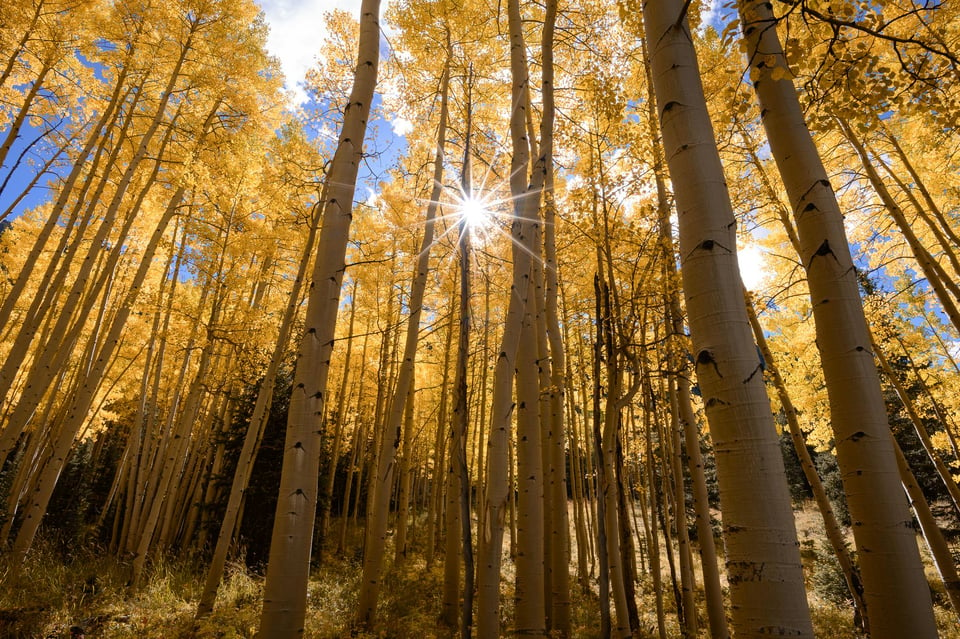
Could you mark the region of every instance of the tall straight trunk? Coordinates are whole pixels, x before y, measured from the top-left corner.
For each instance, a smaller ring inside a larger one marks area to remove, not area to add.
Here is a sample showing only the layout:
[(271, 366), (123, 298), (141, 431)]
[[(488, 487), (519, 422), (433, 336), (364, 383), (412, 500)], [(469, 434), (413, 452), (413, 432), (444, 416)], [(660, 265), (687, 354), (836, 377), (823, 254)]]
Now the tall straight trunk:
[(440, 101), (440, 119), (437, 136), (437, 149), (434, 164), (433, 186), (426, 214), (425, 227), (410, 292), (408, 321), (402, 361), (381, 441), (375, 478), (371, 483), (372, 495), (371, 518), (367, 521), (363, 571), (358, 598), (357, 621), (360, 626), (370, 628), (374, 620), (381, 579), (381, 572), (386, 540), (387, 525), (397, 452), (400, 444), (404, 409), (413, 381), (414, 365), (419, 339), (420, 323), (429, 267), (430, 250), (433, 244), (435, 218), (441, 194), (443, 174), (443, 152), (447, 122), (447, 99), (449, 80), (449, 55), (441, 78)]
[(839, 206), (805, 122), (781, 47), (770, 5), (757, 0), (741, 0), (740, 8), (747, 49), (756, 77), (754, 83), (770, 147), (793, 207), (801, 250), (800, 258), (806, 270), (816, 328), (816, 338), (828, 392), (838, 460), (853, 524), (853, 531), (860, 560), (870, 631), (874, 639), (910, 636), (919, 639), (937, 636), (931, 601), (906, 502), (897, 484), (896, 462), (877, 371), (870, 352), (870, 341)]
[(445, 496), (443, 537), (444, 545), (444, 575), (441, 608), (441, 620), (449, 628), (457, 628), (459, 616), (461, 557), (461, 546), (459, 532), (461, 525), (461, 513), (459, 501), (461, 488), (460, 475), (457, 468), (458, 452), (461, 443), (455, 425), (448, 426), (451, 435), (447, 438), (448, 446), (445, 477)]
[[(646, 459), (647, 488), (649, 492), (649, 507), (650, 511), (647, 538), (655, 600), (658, 634), (660, 639), (666, 639), (666, 629), (663, 600), (661, 561), (661, 556), (658, 538), (657, 521), (659, 517), (659, 511), (652, 440), (653, 420), (653, 410), (648, 401), (644, 415), (644, 432)], [(650, 394), (645, 392), (645, 396), (649, 398)]]
[(647, 2), (642, 9), (662, 134), (677, 203), (683, 280), (696, 370), (713, 439), (724, 520), (724, 533), (733, 630), (738, 637), (759, 637), (777, 633), (801, 637), (814, 636), (807, 605), (791, 503), (781, 454), (756, 351), (743, 303), (736, 254), (735, 222), (701, 84), (696, 55), (681, 1)]
[(631, 522), (634, 518), (632, 511), (632, 500), (628, 497), (629, 479), (625, 477), (626, 463), (623, 450), (623, 440), (617, 443), (616, 449), (617, 463), (615, 469), (615, 474), (617, 486), (617, 499), (619, 544), (624, 576), (624, 589), (626, 597), (628, 619), (634, 632), (640, 628), (640, 615), (637, 600), (636, 586), (639, 582), (636, 563), (636, 550)]
[[(653, 137), (654, 175), (657, 193), (658, 232), (663, 258), (664, 281), (667, 289), (664, 293), (668, 327), (674, 342), (668, 368), (673, 383), (671, 397), (671, 412), (677, 415), (684, 439), (688, 469), (690, 474), (699, 552), (708, 620), (712, 639), (727, 639), (729, 635), (718, 566), (716, 547), (710, 519), (710, 509), (700, 444), (699, 428), (692, 406), (692, 397), (688, 372), (688, 358), (679, 287), (669, 202), (665, 177), (666, 169), (662, 143), (657, 126), (657, 112), (650, 66), (646, 65), (648, 93), (648, 126)], [(646, 54), (645, 41), (642, 45)]]
[[(594, 460), (595, 478), (595, 487), (593, 492), (596, 504), (595, 544), (598, 561), (598, 582), (600, 609), (600, 633), (602, 637), (611, 637), (612, 623), (610, 612), (610, 581), (609, 556), (607, 548), (607, 536), (613, 533), (608, 530), (606, 521), (605, 490), (608, 484), (607, 473), (607, 466), (602, 459), (604, 447), (603, 436), (603, 412), (601, 408), (604, 391), (601, 379), (605, 337), (603, 322), (604, 317), (601, 281), (598, 269), (594, 277), (595, 305), (594, 323), (595, 327), (592, 364), (592, 411), (592, 450), (590, 456)], [(584, 392), (584, 397), (589, 396)]]
[(413, 442), (415, 388), (412, 384), (405, 405), (402, 449), (399, 468), (400, 474), (400, 485), (398, 499), (395, 550), (395, 563), (400, 564), (406, 557), (409, 544), (410, 530), (409, 522), (411, 507), (411, 494), (413, 490), (412, 466)]
[(363, 420), (360, 408), (363, 402), (364, 394), (369, 333), (364, 338), (361, 354), (361, 366), (358, 376), (360, 381), (355, 395), (358, 408), (355, 420), (354, 431), (349, 448), (350, 454), (342, 499), (341, 516), (337, 547), (337, 554), (342, 556), (345, 551), (347, 525), (350, 508), (352, 488), (357, 465), (359, 460), (359, 451), (363, 437)]
[(537, 237), (539, 195), (543, 182), (534, 169), (530, 185), (526, 180), (530, 155), (530, 143), (525, 132), (525, 113), (529, 102), (527, 98), (529, 80), (522, 29), (519, 0), (508, 0), (512, 89), (512, 109), (510, 125), (513, 152), (510, 181), (514, 215), (511, 231), (513, 264), (511, 289), (501, 342), (495, 367), (491, 408), (486, 476), (487, 491), (484, 504), (484, 528), (478, 538), (478, 615), (477, 636), (486, 638), (500, 636), (499, 596), (502, 543), (507, 504), (510, 494), (508, 459), (512, 411), (512, 381), (530, 286), (531, 256), (539, 251), (534, 243)]
[(319, 501), (320, 514), (317, 532), (317, 552), (316, 563), (321, 566), (325, 556), (332, 506), (333, 493), (342, 447), (345, 428), (344, 420), (348, 397), (355, 397), (348, 394), (353, 349), (355, 320), (356, 318), (358, 282), (354, 281), (351, 295), (351, 309), (346, 342), (343, 371), (332, 420), (334, 432), (326, 473), (322, 480)]
[[(548, 541), (545, 537), (548, 515), (545, 505), (544, 474), (549, 465), (549, 459), (545, 458), (544, 425), (548, 410), (544, 405), (545, 395), (542, 391), (550, 382), (544, 373), (546, 325), (544, 316), (543, 281), (540, 226), (534, 229), (533, 243), (536, 252), (531, 263), (529, 294), (523, 316), (520, 342), (517, 353), (516, 376), (517, 427), (516, 442), (517, 551), (515, 558), (516, 571), (515, 590), (515, 628), (518, 633), (535, 637), (545, 636), (548, 629), (549, 585)], [(544, 185), (547, 156), (540, 156), (533, 125), (529, 88), (524, 95), (527, 130), (531, 156), (537, 158), (535, 171), (541, 173), (534, 178)]]
[(443, 360), (437, 423), (434, 444), (433, 472), (429, 483), (430, 489), (430, 494), (427, 518), (427, 536), (426, 561), (428, 567), (432, 566), (434, 560), (440, 519), (443, 508), (442, 497), (446, 474), (445, 459), (445, 437), (447, 418), (448, 394), (450, 362), (455, 324), (451, 319), (448, 325)]
[[(167, 356), (168, 338), (178, 287), (178, 278), (169, 278), (169, 288), (163, 308), (158, 308), (153, 327), (161, 326), (155, 354), (150, 353), (141, 388), (144, 392), (144, 397), (138, 409), (142, 435), (141, 448), (128, 490), (132, 493), (132, 507), (124, 524), (124, 532), (121, 537), (121, 547), (124, 552), (133, 552), (146, 513), (149, 509), (149, 501), (159, 476), (160, 465), (157, 461), (167, 440), (165, 436), (172, 427), (182, 392), (186, 386), (186, 379), (201, 325), (199, 320), (193, 322), (186, 343), (185, 355), (181, 359), (179, 372), (172, 387), (165, 396), (160, 395)], [(184, 219), (179, 245), (171, 248), (176, 254), (172, 272), (179, 272), (186, 260), (190, 228), (189, 219)], [(197, 307), (196, 316), (201, 317), (211, 287), (204, 287)], [(162, 407), (166, 407), (166, 425), (157, 427), (161, 420)], [(163, 302), (165, 285), (160, 292), (159, 300)]]
[[(590, 577), (593, 573), (592, 535), (588, 532), (591, 505), (588, 500), (590, 492), (586, 489), (590, 475), (586, 468), (585, 456), (589, 454), (589, 437), (581, 437), (576, 401), (577, 393), (573, 386), (573, 379), (580, 378), (581, 390), (585, 384), (582, 376), (572, 375), (570, 360), (567, 360), (565, 370), (565, 394), (570, 421), (569, 426), (569, 444), (574, 505), (574, 523), (576, 534), (577, 550), (578, 580), (583, 591), (589, 588)], [(570, 345), (569, 330), (569, 315), (565, 302), (561, 306), (563, 322), (561, 322), (563, 342)], [(577, 340), (578, 360), (583, 362), (581, 339)], [(586, 394), (581, 391), (581, 401), (586, 401)], [(558, 282), (558, 290), (562, 300), (563, 295)], [(586, 418), (583, 424), (586, 429)], [(578, 414), (586, 414), (581, 410)]]
[[(234, 473), (226, 508), (223, 515), (218, 536), (196, 612), (196, 617), (200, 618), (212, 612), (228, 555), (236, 532), (240, 513), (243, 504), (253, 468), (268, 418), (277, 376), (286, 354), (295, 319), (300, 305), (309, 257), (313, 253), (320, 212), (314, 211), (294, 282), (289, 294), (279, 330), (276, 345), (257, 393), (257, 397)], [(320, 202), (325, 201), (325, 196), (321, 195)]]
[[(457, 494), (460, 528), (459, 537), (464, 569), (463, 603), (460, 618), (461, 639), (471, 639), (473, 623), (473, 600), (475, 569), (472, 540), (471, 521), (471, 483), (467, 460), (467, 440), (470, 420), (468, 395), (469, 340), (472, 321), (470, 306), (472, 297), (471, 258), (471, 230), (466, 220), (461, 219), (458, 245), (460, 281), (459, 309), (460, 323), (458, 335), (458, 351), (455, 376), (453, 423), (453, 435), (451, 439), (451, 460), (458, 478), (459, 490)], [(468, 202), (473, 198), (472, 185), (472, 160), (471, 155), (473, 66), (469, 70), (467, 89), (466, 129), (461, 179), (461, 189), (465, 198)], [(448, 528), (448, 535), (454, 536), (454, 529)]]
[[(399, 313), (394, 315), (399, 295), (395, 294), (393, 276), (397, 253), (395, 249), (391, 254), (391, 262), (388, 271), (386, 287), (377, 287), (387, 291), (387, 302), (380, 343), (380, 357), (377, 372), (377, 388), (372, 425), (372, 434), (369, 459), (364, 460), (365, 465), (369, 463), (365, 516), (367, 524), (364, 535), (363, 552), (366, 557), (370, 522), (375, 518), (373, 514), (378, 481), (382, 481), (378, 474), (378, 464), (381, 457), (381, 447), (390, 443), (383, 440), (389, 436), (386, 431), (389, 409), (388, 405), (392, 399), (391, 385), (394, 378), (393, 373), (399, 328)], [(392, 485), (393, 470), (391, 466), (391, 481), (384, 486), (388, 493), (388, 511)], [(386, 541), (377, 539), (377, 544), (382, 545)], [(357, 623), (363, 623), (359, 618)]]
[[(599, 478), (599, 498), (602, 502), (605, 537), (605, 545), (598, 544), (599, 551), (605, 553), (609, 578), (609, 584), (616, 614), (616, 624), (612, 629), (612, 637), (629, 637), (635, 628), (635, 602), (631, 602), (632, 584), (628, 584), (629, 578), (623, 551), (623, 524), (620, 507), (621, 497), (621, 485), (617, 468), (621, 437), (622, 411), (630, 402), (637, 389), (636, 385), (625, 391), (623, 387), (624, 369), (624, 355), (618, 345), (610, 289), (606, 281), (599, 276), (595, 278), (595, 289), (600, 300), (602, 338), (605, 352), (606, 388), (601, 431), (598, 440), (598, 469), (602, 468)], [(598, 256), (598, 271), (603, 271), (603, 262)]]
[(569, 569), (570, 558), (568, 508), (565, 454), (565, 432), (564, 409), (566, 382), (566, 361), (558, 311), (559, 285), (556, 240), (553, 159), (554, 87), (553, 44), (557, 5), (556, 0), (547, 0), (541, 44), (543, 116), (541, 120), (540, 149), (544, 173), (544, 241), (545, 307), (544, 311), (549, 349), (549, 363), (550, 379), (548, 399), (549, 411), (548, 418), (549, 428), (547, 441), (549, 466), (546, 486), (550, 527), (546, 532), (550, 540), (550, 555), (547, 559), (550, 569), (550, 630), (563, 639), (571, 635)]
[[(679, 415), (678, 405), (676, 411), (671, 405), (670, 416), (670, 440), (671, 455), (669, 461), (669, 466), (672, 472), (672, 480), (674, 511), (674, 521), (676, 529), (680, 567), (684, 630), (685, 636), (695, 638), (697, 633), (696, 583), (693, 572), (689, 533), (687, 525), (683, 468), (683, 454), (680, 435), (683, 428)], [(676, 397), (676, 389), (670, 389), (667, 396)], [(670, 380), (675, 384), (675, 378)]]
[[(136, 555), (131, 566), (130, 588), (137, 588), (140, 584), (149, 551), (158, 525), (165, 526), (168, 520), (161, 521), (165, 500), (168, 506), (176, 500), (174, 492), (177, 486), (176, 482), (188, 453), (188, 447), (207, 387), (206, 378), (214, 364), (216, 342), (209, 338), (202, 348), (197, 369), (181, 410), (166, 439), (167, 443), (160, 466), (160, 471), (153, 489), (153, 497), (136, 544)], [(223, 300), (223, 285), (215, 295), (206, 327), (209, 333), (218, 323)]]
[(490, 348), (490, 283), (486, 273), (484, 273), (484, 315), (482, 337), (482, 345), (479, 358), (480, 366), (479, 415), (476, 421), (477, 441), (476, 449), (478, 458), (477, 469), (475, 476), (478, 478), (476, 490), (476, 503), (477, 531), (482, 530), (484, 526), (482, 503), (484, 503), (486, 487), (482, 479), (485, 475), (485, 465), (486, 459), (484, 453), (485, 426), (487, 422), (488, 373), (489, 369), (488, 365)]
[(517, 431), (516, 440), (517, 462), (517, 519), (516, 602), (515, 625), (518, 633), (525, 636), (546, 637), (546, 613), (544, 591), (544, 511), (543, 456), (540, 423), (540, 390), (538, 364), (540, 356), (537, 340), (537, 292), (532, 284), (524, 315), (517, 358), (516, 392), (517, 404)]
[(836, 518), (834, 510), (814, 465), (799, 423), (798, 412), (791, 399), (787, 387), (768, 344), (762, 327), (752, 302), (748, 293), (746, 299), (746, 307), (757, 344), (764, 358), (766, 369), (776, 388), (783, 412), (786, 419), (792, 442), (806, 480), (812, 491), (824, 524), (825, 533), (836, 556), (852, 599), (854, 603), (855, 615), (865, 625), (867, 619), (861, 578), (844, 538), (844, 532)]
[(285, 440), (285, 449), (276, 514), (271, 541), (259, 635), (263, 639), (284, 639), (303, 634), (319, 469), (321, 421), (323, 417), (330, 358), (333, 347), (357, 175), (363, 155), (363, 141), (377, 77), (379, 58), (379, 0), (363, 0), (361, 4), (358, 62), (337, 148), (330, 167), (328, 197), (324, 207), (323, 221), (306, 312), (304, 335), (298, 353)]

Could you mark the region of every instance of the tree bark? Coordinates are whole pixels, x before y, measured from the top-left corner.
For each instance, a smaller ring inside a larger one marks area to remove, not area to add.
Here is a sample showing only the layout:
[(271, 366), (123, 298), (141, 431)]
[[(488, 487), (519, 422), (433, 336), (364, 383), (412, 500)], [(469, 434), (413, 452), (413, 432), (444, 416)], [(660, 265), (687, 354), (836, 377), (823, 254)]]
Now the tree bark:
[(870, 342), (840, 209), (804, 119), (781, 47), (770, 5), (758, 0), (741, 0), (739, 5), (748, 54), (768, 141), (793, 207), (802, 260), (807, 273), (819, 349), (829, 398), (838, 459), (850, 511), (863, 579), (870, 630), (874, 639), (912, 636), (918, 639), (937, 636), (931, 601), (905, 500), (897, 486), (895, 459), (877, 371), (870, 353)]
[(742, 297), (736, 254), (735, 221), (702, 89), (696, 55), (684, 13), (685, 3), (646, 2), (643, 12), (661, 128), (678, 210), (682, 271), (696, 370), (713, 439), (724, 520), (724, 533), (733, 630), (738, 637), (759, 637), (779, 633), (802, 637), (813, 637), (807, 604), (792, 509), (779, 446)]
[(330, 169), (329, 188), (305, 318), (305, 331), (299, 350), (289, 412), (281, 483), (264, 590), (264, 600), (260, 626), (260, 639), (286, 639), (303, 634), (319, 469), (320, 423), (322, 419), (330, 358), (333, 347), (357, 173), (363, 154), (363, 141), (377, 77), (379, 58), (379, 0), (363, 0), (361, 6), (358, 63), (338, 145)]

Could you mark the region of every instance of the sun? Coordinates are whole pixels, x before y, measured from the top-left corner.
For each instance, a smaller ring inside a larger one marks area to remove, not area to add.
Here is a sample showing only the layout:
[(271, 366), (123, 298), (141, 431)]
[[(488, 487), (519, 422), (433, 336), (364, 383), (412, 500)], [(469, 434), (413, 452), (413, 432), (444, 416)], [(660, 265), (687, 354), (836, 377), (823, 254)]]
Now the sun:
[(462, 199), (458, 204), (458, 210), (461, 217), (471, 230), (486, 229), (491, 225), (493, 213), (488, 207), (486, 202), (481, 199), (470, 197)]

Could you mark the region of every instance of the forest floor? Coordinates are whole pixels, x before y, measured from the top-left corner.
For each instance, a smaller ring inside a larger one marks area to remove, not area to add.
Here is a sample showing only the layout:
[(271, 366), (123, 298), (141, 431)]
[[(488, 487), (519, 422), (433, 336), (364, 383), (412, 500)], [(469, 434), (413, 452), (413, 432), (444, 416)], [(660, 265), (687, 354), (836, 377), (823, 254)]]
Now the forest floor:
[[(68, 637), (70, 625), (84, 625), (89, 639), (155, 638), (173, 639), (254, 638), (259, 619), (263, 578), (238, 562), (229, 564), (213, 615), (196, 622), (193, 617), (204, 577), (202, 564), (190, 559), (154, 561), (144, 586), (135, 593), (128, 592), (129, 563), (89, 548), (66, 553), (49, 543), (40, 543), (19, 575), (11, 573), (4, 557), (0, 557), (0, 637), (7, 639), (40, 639)], [(413, 555), (402, 564), (389, 569), (384, 578), (378, 622), (373, 634), (352, 636), (372, 638), (423, 639), (455, 637), (437, 624), (444, 581), (441, 561), (428, 569), (421, 555)], [(797, 513), (798, 532), (808, 585), (808, 599), (817, 636), (833, 639), (854, 639), (851, 604), (846, 600), (843, 582), (826, 545), (815, 509), (809, 504)], [(358, 556), (331, 557), (315, 572), (310, 582), (305, 636), (311, 639), (350, 637), (350, 624), (354, 616), (361, 566)], [(598, 601), (594, 592), (582, 592), (571, 574), (573, 635), (579, 639), (599, 639)], [(935, 608), (942, 639), (960, 639), (960, 628), (943, 595), (939, 578), (931, 566), (927, 574), (937, 603)], [(657, 637), (655, 594), (647, 578), (637, 589), (642, 620), (640, 637)], [(666, 613), (668, 638), (680, 637), (672, 594), (666, 585), (662, 598)], [(512, 561), (504, 561), (504, 631), (512, 614)], [(662, 560), (664, 584), (670, 584), (666, 556)], [(708, 636), (702, 609), (701, 636)]]

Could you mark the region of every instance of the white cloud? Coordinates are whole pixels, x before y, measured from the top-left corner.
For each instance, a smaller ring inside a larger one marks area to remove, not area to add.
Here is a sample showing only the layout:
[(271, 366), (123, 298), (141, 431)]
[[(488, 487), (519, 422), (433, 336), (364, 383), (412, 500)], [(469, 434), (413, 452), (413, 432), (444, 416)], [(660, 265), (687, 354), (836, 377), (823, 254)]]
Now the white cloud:
[(270, 27), (270, 33), (267, 44), (268, 51), (279, 59), (286, 79), (286, 88), (293, 92), (295, 101), (301, 103), (307, 100), (303, 85), (306, 72), (312, 66), (324, 35), (324, 14), (335, 9), (340, 9), (354, 13), (359, 13), (359, 3), (354, 0), (258, 0)]
[(397, 115), (391, 122), (391, 127), (394, 134), (399, 137), (404, 137), (414, 129), (414, 125), (413, 122), (406, 118)]

